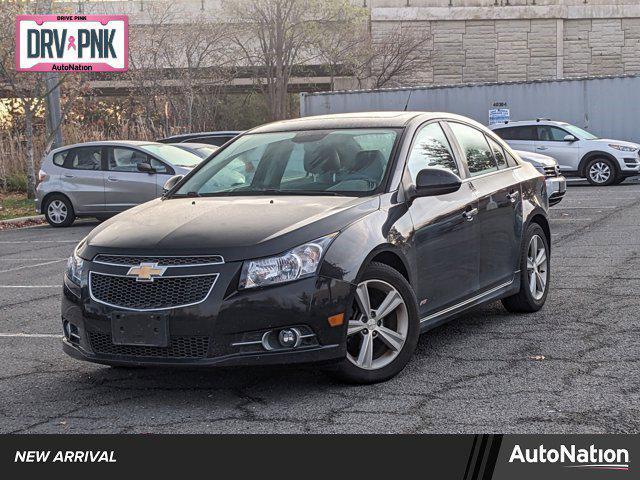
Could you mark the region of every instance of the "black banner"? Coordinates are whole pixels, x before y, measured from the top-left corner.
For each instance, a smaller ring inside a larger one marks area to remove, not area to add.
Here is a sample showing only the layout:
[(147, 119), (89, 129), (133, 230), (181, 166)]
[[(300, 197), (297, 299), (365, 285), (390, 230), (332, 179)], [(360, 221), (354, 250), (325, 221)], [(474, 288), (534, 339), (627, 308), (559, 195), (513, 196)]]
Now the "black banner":
[(89, 436), (26, 435), (0, 437), (0, 467), (3, 474), (73, 473), (89, 475), (128, 475), (141, 469), (148, 475), (202, 475), (203, 471), (214, 477), (232, 473), (236, 477), (281, 475), (285, 477), (313, 475), (343, 476), (349, 471), (356, 471), (360, 479), (363, 475), (400, 477), (410, 472), (421, 477), (458, 480), (567, 479), (621, 479), (638, 478), (632, 458), (640, 442), (639, 436), (587, 435), (419, 435), (411, 436), (347, 435), (323, 436), (259, 435), (238, 436), (226, 435), (189, 435)]

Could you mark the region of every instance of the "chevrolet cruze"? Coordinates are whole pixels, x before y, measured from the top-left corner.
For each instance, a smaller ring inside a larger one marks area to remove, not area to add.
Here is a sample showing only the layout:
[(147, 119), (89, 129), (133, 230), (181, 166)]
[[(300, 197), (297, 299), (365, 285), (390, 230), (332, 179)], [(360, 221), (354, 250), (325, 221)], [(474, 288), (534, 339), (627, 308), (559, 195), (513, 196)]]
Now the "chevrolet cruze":
[(368, 383), (390, 379), (404, 368), (416, 347), (418, 336), (470, 308), (499, 298), (509, 312), (534, 312), (544, 305), (549, 287), (549, 230), (545, 178), (488, 129), (464, 117), (444, 113), (388, 112), (323, 116), (272, 123), (242, 134), (184, 177), (170, 179), (163, 197), (135, 207), (101, 224), (79, 243), (68, 263), (62, 303), (63, 349), (73, 357), (109, 365), (174, 366), (254, 365), (317, 362), (349, 382)]

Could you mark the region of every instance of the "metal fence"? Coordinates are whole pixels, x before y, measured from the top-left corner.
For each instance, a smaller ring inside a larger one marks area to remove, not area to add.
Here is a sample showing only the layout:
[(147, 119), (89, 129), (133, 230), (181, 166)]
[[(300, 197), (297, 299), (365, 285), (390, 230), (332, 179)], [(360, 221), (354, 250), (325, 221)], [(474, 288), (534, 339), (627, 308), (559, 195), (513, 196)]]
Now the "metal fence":
[(490, 112), (498, 119), (496, 110), (507, 109), (511, 121), (544, 118), (569, 122), (586, 129), (601, 137), (640, 142), (640, 76), (621, 76), (540, 81), (424, 87), (301, 94), (300, 103), (300, 116), (365, 111), (413, 110), (420, 111), (444, 111), (467, 116), (488, 125)]

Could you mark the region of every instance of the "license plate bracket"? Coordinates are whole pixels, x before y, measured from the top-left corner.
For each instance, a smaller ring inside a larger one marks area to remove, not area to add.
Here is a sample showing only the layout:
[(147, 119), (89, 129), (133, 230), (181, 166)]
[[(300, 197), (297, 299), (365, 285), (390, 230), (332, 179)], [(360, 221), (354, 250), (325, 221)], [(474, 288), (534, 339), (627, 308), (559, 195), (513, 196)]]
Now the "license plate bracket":
[(119, 312), (111, 315), (112, 342), (116, 345), (128, 345), (158, 347), (167, 347), (169, 338), (168, 331), (168, 321), (166, 315), (155, 313), (137, 313)]

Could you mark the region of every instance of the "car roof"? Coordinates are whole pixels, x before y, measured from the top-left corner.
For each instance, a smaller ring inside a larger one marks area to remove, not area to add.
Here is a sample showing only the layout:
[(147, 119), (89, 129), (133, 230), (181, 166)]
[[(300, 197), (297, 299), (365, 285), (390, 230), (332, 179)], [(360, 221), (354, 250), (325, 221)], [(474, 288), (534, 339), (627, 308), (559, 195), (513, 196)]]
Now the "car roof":
[(281, 132), (300, 130), (319, 130), (333, 128), (402, 128), (414, 120), (425, 121), (438, 118), (459, 119), (467, 122), (471, 119), (450, 113), (434, 112), (402, 111), (384, 111), (380, 112), (363, 112), (336, 114), (312, 116), (274, 122), (252, 129), (249, 133), (258, 133)]
[(560, 121), (556, 121), (545, 119), (534, 119), (536, 120), (513, 121), (509, 121), (501, 123), (490, 125), (491, 130), (492, 129), (519, 126), (546, 125), (563, 126), (571, 125), (569, 123)]
[(179, 148), (184, 146), (194, 148), (205, 148), (216, 149), (220, 147), (217, 147), (217, 146), (205, 143), (189, 142), (182, 142), (178, 143), (174, 143), (168, 144), (174, 146), (175, 146)]
[(225, 137), (229, 136), (234, 137), (244, 132), (242, 131), (209, 131), (207, 132), (198, 132), (178, 134), (169, 136), (161, 139), (163, 143), (167, 143), (173, 140), (177, 140), (183, 138), (188, 138), (211, 137)]
[(83, 147), (88, 146), (119, 146), (142, 147), (148, 145), (152, 145), (156, 144), (160, 145), (158, 142), (150, 141), (118, 140), (107, 140), (103, 141), (97, 141), (85, 142), (67, 145), (56, 149), (52, 151), (52, 153), (67, 150), (73, 148)]

